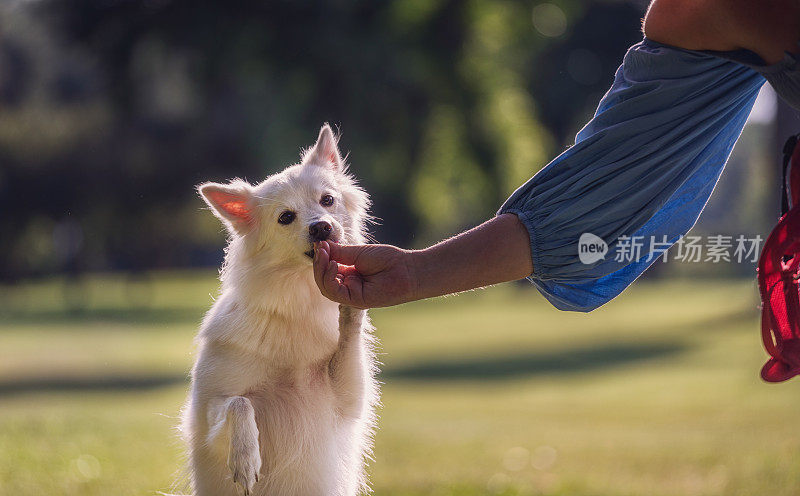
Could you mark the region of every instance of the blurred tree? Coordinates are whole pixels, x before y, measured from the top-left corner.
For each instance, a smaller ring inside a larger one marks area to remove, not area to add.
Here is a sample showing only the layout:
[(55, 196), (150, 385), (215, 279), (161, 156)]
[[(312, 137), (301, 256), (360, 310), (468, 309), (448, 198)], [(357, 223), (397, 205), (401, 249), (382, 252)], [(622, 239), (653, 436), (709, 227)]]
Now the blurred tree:
[(322, 121), (340, 125), (344, 149), (352, 150), (352, 168), (375, 199), (374, 213), (384, 221), (375, 229), (378, 240), (406, 245), (428, 242), (491, 216), (505, 196), (547, 162), (557, 143), (563, 146), (608, 84), (626, 47), (637, 40), (642, 3), (565, 0), (545, 2), (515, 0), (283, 1), (198, 2), (185, 0), (43, 0), (0, 5), (0, 272), (3, 279), (57, 270), (118, 269), (137, 271), (149, 268), (219, 263), (222, 229), (210, 215), (202, 215), (193, 187), (201, 181), (243, 177), (255, 181), (296, 161), (301, 147), (310, 145)]

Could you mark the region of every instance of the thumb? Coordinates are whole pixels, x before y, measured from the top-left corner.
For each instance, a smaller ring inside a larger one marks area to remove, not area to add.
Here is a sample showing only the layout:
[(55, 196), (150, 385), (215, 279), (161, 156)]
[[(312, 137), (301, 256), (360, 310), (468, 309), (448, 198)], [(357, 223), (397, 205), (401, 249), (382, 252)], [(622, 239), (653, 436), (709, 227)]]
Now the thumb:
[(355, 265), (357, 259), (367, 245), (340, 245), (335, 243), (329, 242), (330, 251), (329, 252), (330, 259), (339, 263), (352, 266)]

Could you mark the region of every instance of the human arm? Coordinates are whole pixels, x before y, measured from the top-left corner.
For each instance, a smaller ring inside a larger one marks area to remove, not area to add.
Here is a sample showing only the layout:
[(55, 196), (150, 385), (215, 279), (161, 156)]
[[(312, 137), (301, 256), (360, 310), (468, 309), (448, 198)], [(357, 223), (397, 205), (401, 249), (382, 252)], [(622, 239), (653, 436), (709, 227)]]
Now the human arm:
[(757, 54), (768, 64), (776, 63), (784, 57), (784, 52), (797, 52), (800, 35), (800, 3), (796, 0), (775, 0), (764, 2), (748, 0), (654, 0), (649, 7), (643, 25), (645, 37), (660, 43), (693, 50), (727, 51), (741, 49), (747, 49)]
[(321, 242), (315, 248), (314, 271), (316, 282), (325, 296), (342, 304), (362, 308), (389, 306), (421, 299), (459, 292), (526, 277), (533, 272), (528, 231), (514, 214), (503, 214), (456, 236), (423, 250), (404, 250), (388, 245), (363, 245), (345, 246)]
[[(531, 282), (557, 309), (588, 312), (612, 300), (645, 271), (668, 248), (691, 229), (705, 205), (748, 116), (764, 78), (749, 68), (706, 53), (679, 49), (647, 39), (629, 49), (611, 87), (598, 106), (596, 114), (578, 134), (574, 144), (523, 184), (501, 207), (498, 214), (515, 214), (528, 232), (532, 265)], [(368, 299), (372, 289), (380, 287), (395, 292), (391, 297), (381, 296), (383, 306), (426, 296), (412, 287), (364, 284), (366, 297), (361, 306), (376, 306)], [(388, 274), (388, 268), (412, 267), (398, 263), (380, 265), (377, 250), (383, 250), (386, 259), (405, 259), (394, 247), (370, 248), (373, 267), (361, 274), (370, 277)], [(600, 239), (608, 249), (605, 258), (587, 260), (579, 257), (579, 242), (584, 233)], [(345, 278), (358, 276), (356, 268), (346, 268), (333, 288), (320, 284), (324, 292), (341, 302), (342, 295), (334, 295), (331, 290), (346, 291)], [(334, 247), (332, 257), (345, 265), (352, 265)], [(397, 281), (409, 282), (410, 268)], [(491, 267), (495, 260), (482, 262)]]
[[(531, 281), (553, 305), (562, 310), (589, 311), (613, 299), (647, 269), (663, 252), (691, 229), (708, 199), (765, 79), (751, 69), (707, 53), (675, 48), (674, 43), (689, 48), (720, 50), (736, 48), (740, 45), (690, 45), (686, 37), (658, 42), (649, 38), (629, 49), (610, 89), (604, 97), (591, 121), (579, 132), (574, 145), (553, 160), (513, 194), (499, 211), (516, 215), (528, 233), (532, 266)], [(363, 297), (362, 306), (374, 306), (370, 300), (371, 289), (384, 288), (394, 293), (380, 297), (382, 306), (429, 296), (423, 291), (416, 291), (413, 265), (393, 261), (409, 259), (398, 248), (384, 247), (368, 248), (370, 265), (362, 296), (347, 293), (346, 278), (360, 276), (356, 268), (348, 267), (328, 273), (328, 280), (317, 278), (323, 292), (334, 299)], [(608, 247), (607, 257), (586, 263), (578, 257), (579, 239), (585, 232), (601, 239)], [(644, 28), (649, 35), (655, 20), (665, 21), (670, 9), (655, 9), (690, 0), (656, 0)], [(677, 11), (670, 20), (701, 19), (708, 11), (696, 12)], [(402, 285), (376, 285), (372, 280), (393, 273)], [(443, 284), (454, 291), (470, 288), (446, 279)], [(331, 256), (349, 266), (353, 261), (343, 260), (334, 246)], [(631, 251), (630, 245), (638, 239), (641, 248)], [(700, 6), (711, 4), (712, 0), (698, 0)], [(625, 238), (629, 241), (629, 251), (623, 251)], [(483, 261), (489, 268), (497, 259)], [(472, 282), (474, 287), (494, 282)]]

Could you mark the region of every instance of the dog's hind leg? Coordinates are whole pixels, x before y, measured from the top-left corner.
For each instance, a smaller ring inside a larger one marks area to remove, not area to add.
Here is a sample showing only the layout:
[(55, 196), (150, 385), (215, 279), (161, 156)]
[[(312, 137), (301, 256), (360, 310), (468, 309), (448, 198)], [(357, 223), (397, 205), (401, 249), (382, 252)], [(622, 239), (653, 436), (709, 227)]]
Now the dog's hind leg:
[(362, 415), (364, 406), (365, 383), (364, 378), (366, 365), (365, 361), (362, 330), (364, 323), (365, 311), (347, 306), (340, 305), (339, 330), (339, 337), (337, 349), (330, 361), (329, 371), (333, 390), (336, 396), (337, 408), (342, 415), (357, 419)]
[(228, 441), (227, 446), (227, 464), (232, 473), (233, 482), (241, 486), (245, 495), (249, 495), (258, 480), (262, 463), (259, 447), (259, 434), (255, 418), (255, 412), (251, 402), (248, 398), (241, 396), (234, 396), (216, 401), (211, 403), (208, 414), (211, 427), (208, 437), (208, 443), (212, 446)]

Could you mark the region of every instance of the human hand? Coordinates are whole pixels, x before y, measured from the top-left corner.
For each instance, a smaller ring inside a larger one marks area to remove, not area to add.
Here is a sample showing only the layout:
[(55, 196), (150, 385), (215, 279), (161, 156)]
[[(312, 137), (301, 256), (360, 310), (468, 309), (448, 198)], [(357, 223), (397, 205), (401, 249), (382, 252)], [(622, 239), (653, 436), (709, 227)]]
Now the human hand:
[(323, 295), (338, 303), (358, 308), (382, 307), (396, 305), (417, 299), (415, 295), (417, 283), (413, 270), (411, 252), (389, 245), (343, 245), (322, 241), (315, 244), (313, 268), (315, 280)]

